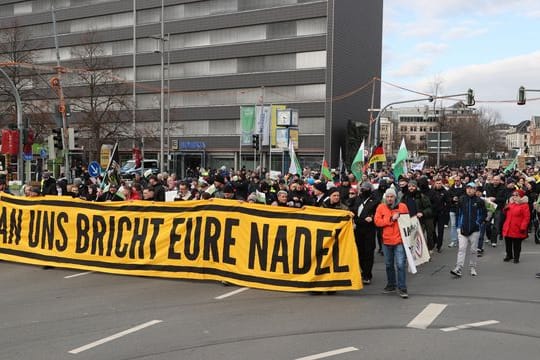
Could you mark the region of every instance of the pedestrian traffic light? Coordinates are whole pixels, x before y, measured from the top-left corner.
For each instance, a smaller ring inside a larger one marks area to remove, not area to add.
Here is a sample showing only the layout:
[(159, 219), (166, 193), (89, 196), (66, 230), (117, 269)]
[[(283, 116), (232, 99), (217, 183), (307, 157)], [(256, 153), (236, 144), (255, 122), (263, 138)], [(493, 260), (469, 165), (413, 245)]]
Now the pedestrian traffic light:
[(259, 134), (253, 134), (252, 137), (252, 146), (254, 149), (258, 149), (259, 147)]
[(62, 128), (56, 128), (52, 130), (53, 134), (54, 148), (62, 150), (63, 148), (62, 129)]
[(467, 96), (467, 106), (473, 106), (475, 105), (474, 92), (472, 89), (468, 89)]
[(526, 103), (526, 93), (525, 95), (526, 90), (524, 86), (521, 86), (518, 90), (518, 99), (517, 104), (520, 105), (525, 105)]

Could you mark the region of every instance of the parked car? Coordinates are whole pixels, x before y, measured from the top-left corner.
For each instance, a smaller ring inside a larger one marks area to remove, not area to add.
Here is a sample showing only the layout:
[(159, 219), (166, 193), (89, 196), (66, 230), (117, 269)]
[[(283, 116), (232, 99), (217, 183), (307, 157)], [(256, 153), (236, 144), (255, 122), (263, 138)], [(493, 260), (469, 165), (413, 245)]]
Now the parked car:
[(126, 178), (133, 178), (137, 174), (141, 175), (145, 173), (150, 170), (152, 174), (159, 174), (159, 167), (158, 160), (152, 159), (144, 159), (142, 162), (141, 167), (136, 167), (135, 160), (128, 160), (120, 169), (120, 173), (121, 177)]

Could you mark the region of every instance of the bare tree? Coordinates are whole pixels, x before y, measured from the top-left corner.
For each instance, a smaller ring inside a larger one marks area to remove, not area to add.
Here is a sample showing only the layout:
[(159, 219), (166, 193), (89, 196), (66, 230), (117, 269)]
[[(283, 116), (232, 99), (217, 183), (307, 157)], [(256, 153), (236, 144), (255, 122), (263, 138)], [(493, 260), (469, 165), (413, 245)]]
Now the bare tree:
[[(45, 86), (46, 80), (41, 74), (32, 67), (35, 57), (35, 52), (32, 50), (36, 44), (35, 40), (31, 40), (28, 33), (15, 22), (11, 26), (0, 31), (0, 60), (3, 69), (14, 84), (22, 103), (25, 119), (30, 119), (30, 124), (24, 124), (30, 126), (34, 129), (37, 139), (50, 128), (51, 118), (48, 113), (49, 109), (49, 102), (42, 99), (38, 92), (38, 88)], [(12, 88), (6, 78), (0, 77), (0, 113), (1, 115), (0, 126), (5, 127), (10, 124), (16, 124), (16, 103)]]
[(90, 32), (82, 40), (82, 45), (73, 49), (73, 54), (76, 60), (73, 66), (79, 69), (72, 78), (74, 86), (65, 92), (67, 97), (71, 97), (71, 110), (78, 116), (75, 120), (81, 132), (87, 136), (89, 140), (87, 144), (90, 154), (90, 158), (98, 158), (102, 144), (110, 143), (133, 136), (129, 130), (131, 114), (131, 99), (129, 94), (131, 90), (130, 85), (117, 79), (112, 73), (110, 61), (103, 55), (103, 50), (98, 44), (96, 33)]

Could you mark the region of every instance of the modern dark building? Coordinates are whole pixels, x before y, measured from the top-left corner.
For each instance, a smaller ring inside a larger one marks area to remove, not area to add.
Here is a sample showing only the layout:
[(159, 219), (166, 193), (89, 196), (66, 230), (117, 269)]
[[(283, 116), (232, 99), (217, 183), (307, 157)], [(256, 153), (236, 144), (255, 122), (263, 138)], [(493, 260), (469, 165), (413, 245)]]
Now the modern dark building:
[[(372, 86), (363, 86), (381, 73), (383, 1), (335, 0), (84, 0), (55, 0), (54, 4), (58, 45), (61, 65), (69, 69), (75, 62), (76, 50), (91, 31), (94, 44), (101, 48), (100, 56), (107, 58), (116, 80), (125, 79), (124, 94), (132, 109), (123, 109), (124, 131), (126, 135), (119, 145), (124, 157), (130, 156), (133, 139), (144, 140), (144, 156), (157, 158), (163, 150), (170, 160), (166, 167), (182, 176), (187, 167), (200, 165), (206, 167), (253, 167), (255, 154), (251, 146), (244, 146), (240, 152), (240, 105), (284, 105), (299, 112), (299, 143), (297, 154), (303, 166), (317, 166), (324, 156), (333, 167), (337, 166), (340, 148), (346, 149), (347, 122), (368, 122), (368, 108), (379, 107), (380, 89), (378, 85), (372, 99)], [(50, 0), (8, 1), (0, 4), (0, 32), (16, 26), (30, 35), (36, 64), (52, 67), (56, 64), (55, 39)], [(63, 91), (67, 99), (76, 104), (76, 97), (87, 96), (87, 90), (68, 71), (63, 78)], [(278, 154), (269, 156), (267, 148), (262, 147), (262, 156), (257, 152), (256, 162), (268, 168), (271, 157), (272, 170), (282, 170), (289, 157)], [(72, 106), (73, 127), (85, 117)], [(136, 38), (136, 57), (132, 52)], [(97, 140), (87, 138), (87, 145)], [(162, 82), (165, 90), (161, 97)], [(136, 86), (131, 90), (133, 80)]]

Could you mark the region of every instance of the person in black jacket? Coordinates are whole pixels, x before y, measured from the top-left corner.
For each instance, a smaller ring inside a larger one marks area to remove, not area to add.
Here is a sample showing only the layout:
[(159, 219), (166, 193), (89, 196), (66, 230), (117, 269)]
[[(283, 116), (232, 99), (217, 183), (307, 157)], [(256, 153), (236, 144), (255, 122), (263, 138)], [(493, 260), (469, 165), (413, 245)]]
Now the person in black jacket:
[(497, 175), (492, 177), (492, 182), (485, 187), (486, 193), (486, 197), (497, 204), (497, 208), (493, 215), (493, 224), (488, 224), (486, 231), (490, 240), (492, 247), (497, 247), (497, 241), (502, 231), (502, 225), (504, 221), (503, 216), (502, 210), (506, 204), (507, 196), (507, 190), (504, 183), (499, 175)]
[(461, 197), (465, 194), (465, 188), (462, 183), (461, 176), (457, 175), (454, 179), (454, 184), (450, 187), (449, 192), (449, 196), (451, 201), (449, 209), (449, 221), (450, 237), (450, 241), (448, 247), (453, 247), (457, 246), (458, 242), (458, 234), (456, 230), (458, 202)]
[(459, 199), (458, 205), (457, 224), (459, 244), (456, 266), (450, 273), (455, 276), (462, 277), (462, 269), (464, 265), (468, 245), (470, 244), (470, 250), (469, 263), (471, 276), (477, 276), (476, 266), (477, 264), (477, 245), (479, 237), (481, 224), (486, 220), (487, 213), (484, 201), (476, 196), (476, 185), (473, 181), (466, 185), (466, 194)]
[(57, 188), (57, 183), (56, 179), (54, 179), (48, 171), (44, 171), (42, 175), (41, 185), (40, 189), (41, 195), (58, 195)]
[(372, 272), (374, 261), (374, 254), (376, 246), (376, 233), (377, 229), (374, 223), (374, 217), (376, 209), (380, 202), (372, 191), (372, 185), (368, 182), (364, 182), (360, 187), (360, 192), (349, 209), (355, 214), (354, 218), (355, 228), (354, 232), (356, 245), (358, 251), (363, 283), (367, 285), (371, 283), (372, 279)]
[(420, 192), (428, 198), (430, 202), (431, 208), (431, 216), (426, 216), (422, 217), (422, 225), (423, 225), (427, 235), (427, 245), (429, 252), (435, 248), (436, 238), (434, 222), (435, 211), (434, 210), (434, 202), (438, 202), (437, 194), (434, 189), (430, 189), (428, 178), (423, 176), (418, 179), (418, 184)]
[(436, 230), (434, 241), (435, 239), (435, 247), (440, 254), (442, 248), (444, 233), (444, 228), (447, 223), (448, 225), (449, 217), (449, 211), (451, 203), (451, 199), (449, 194), (447, 190), (443, 187), (442, 179), (436, 177), (433, 187), (433, 191), (435, 195), (432, 200), (432, 204), (434, 227)]

